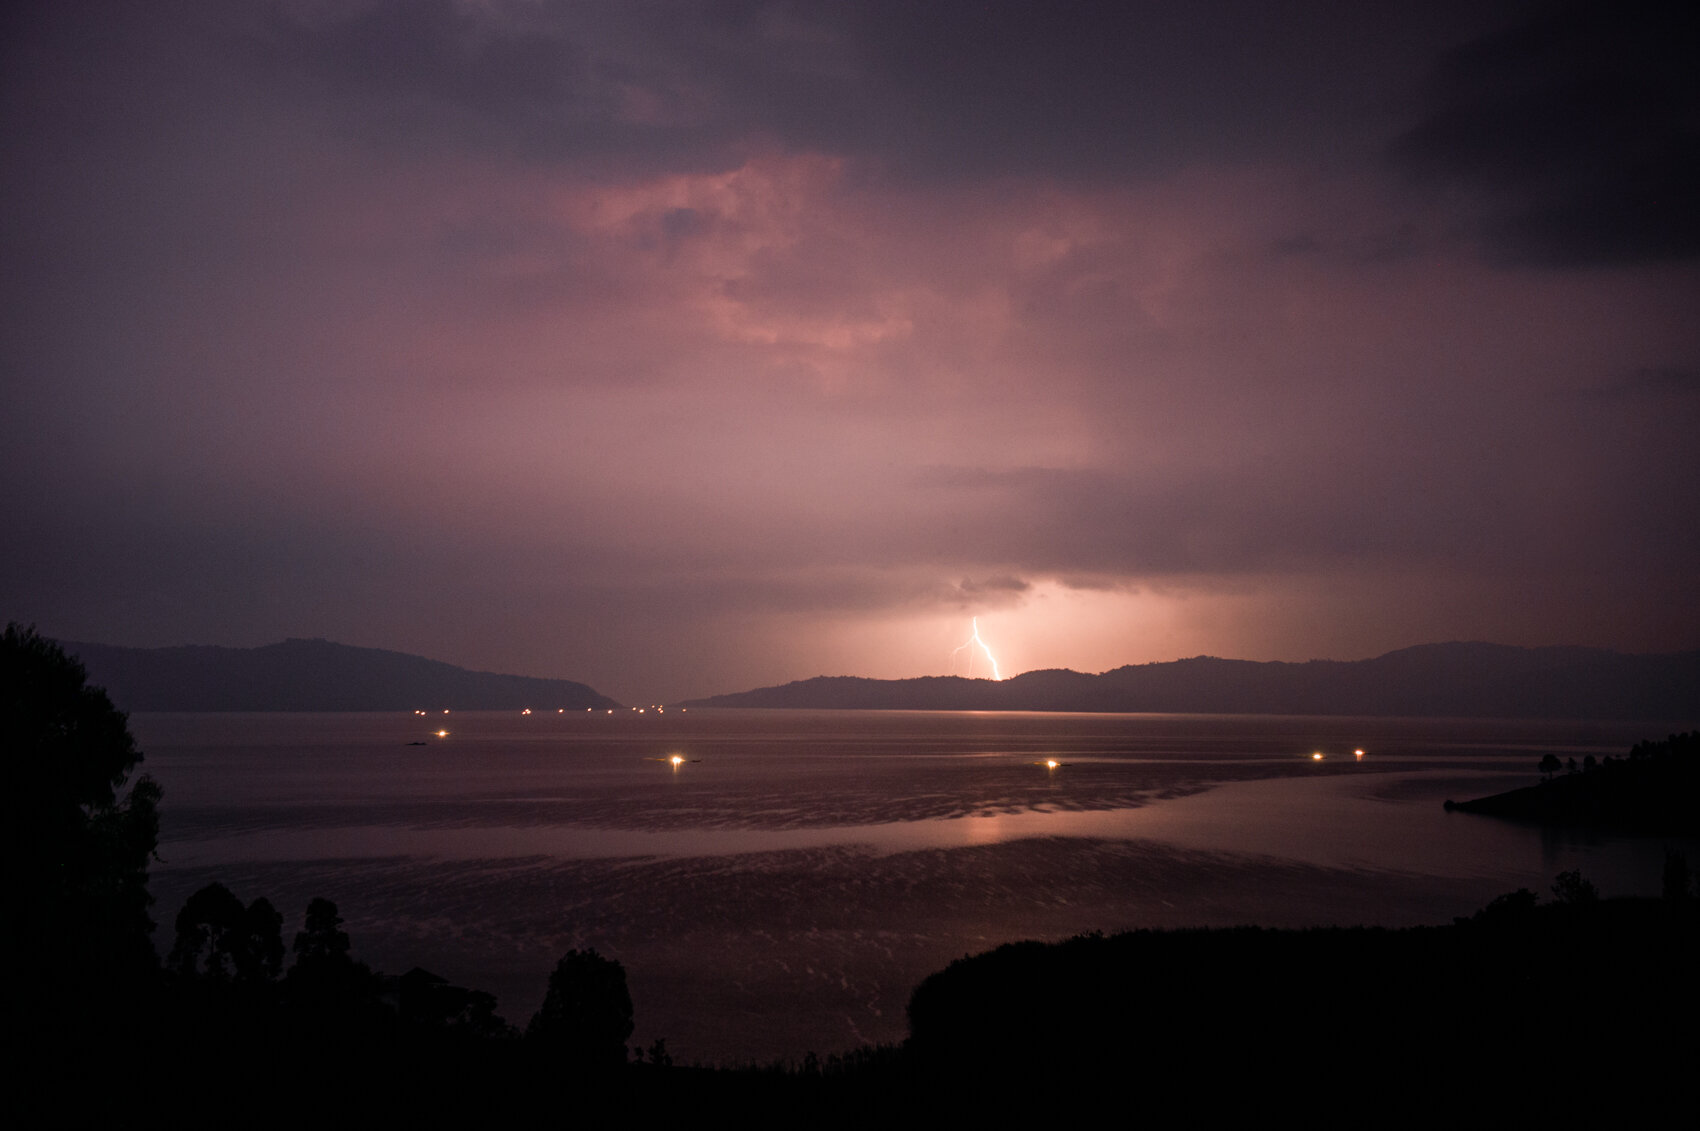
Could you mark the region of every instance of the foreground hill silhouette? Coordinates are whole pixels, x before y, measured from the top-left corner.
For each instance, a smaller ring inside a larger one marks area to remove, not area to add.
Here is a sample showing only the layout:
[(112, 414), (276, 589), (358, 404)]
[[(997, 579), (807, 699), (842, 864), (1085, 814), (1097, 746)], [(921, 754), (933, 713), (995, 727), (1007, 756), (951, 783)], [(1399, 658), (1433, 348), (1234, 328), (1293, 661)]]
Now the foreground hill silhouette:
[[(1700, 731), (1669, 736), (1662, 742), (1642, 742), (1633, 747), (1627, 759), (1609, 757), (1597, 765), (1590, 755), (1581, 772), (1571, 771), (1530, 786), (1474, 800), (1446, 803), (1447, 809), (1532, 822), (1545, 825), (1592, 828), (1635, 835), (1692, 835), (1700, 833)], [(1555, 775), (1559, 769), (1556, 756), (1541, 765), (1544, 772)]]
[(470, 671), (449, 664), (399, 652), (350, 646), (322, 640), (293, 639), (252, 649), (200, 646), (140, 649), (63, 641), (64, 650), (80, 659), (92, 683), (102, 686), (125, 711), (352, 711), (445, 708), (470, 710), (614, 708), (619, 704), (582, 683)]
[(1665, 899), (1602, 900), (1578, 873), (1561, 874), (1549, 905), (1526, 889), (1500, 898), (1477, 914), (1444, 927), (1137, 931), (1112, 937), (1082, 936), (1059, 944), (1017, 943), (961, 960), (925, 980), (911, 996), (908, 1053), (918, 1078), (967, 1096), (1015, 1079), (1054, 1096), (1113, 1089), (1111, 1079), (1125, 1080), (1172, 1112), (1255, 1115), (1287, 1110), (1355, 1116), (1354, 1122), (1429, 1120), (1531, 1124), (1536, 1116), (1629, 1118), (1677, 1108), (1691, 1111), (1692, 1018), (1700, 999), (1700, 969), (1693, 961), (1697, 919), (1684, 861), (1671, 858)]
[(687, 701), (684, 706), (837, 709), (996, 710), (1628, 719), (1689, 720), (1700, 708), (1700, 651), (1635, 656), (1581, 647), (1522, 648), (1484, 643), (1447, 643), (1412, 647), (1362, 661), (1257, 662), (1206, 657), (1123, 667), (1096, 675), (1054, 669), (1030, 672), (1001, 681), (952, 677), (880, 680), (851, 677), (819, 677), (778, 686)]

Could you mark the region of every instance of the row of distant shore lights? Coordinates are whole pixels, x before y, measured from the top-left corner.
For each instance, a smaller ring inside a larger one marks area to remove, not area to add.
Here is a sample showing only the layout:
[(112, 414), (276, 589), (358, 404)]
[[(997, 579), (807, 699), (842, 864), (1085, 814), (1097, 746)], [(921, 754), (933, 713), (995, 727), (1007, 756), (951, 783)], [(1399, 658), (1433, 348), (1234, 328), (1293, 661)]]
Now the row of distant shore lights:
[[(648, 708), (640, 707), (632, 707), (627, 710), (638, 713), (644, 713), (648, 710), (652, 710), (658, 714), (664, 713), (664, 707), (660, 705), (652, 705)], [(523, 716), (530, 716), (535, 712), (530, 708), (525, 708), (518, 712)], [(417, 716), (426, 716), (432, 713), (422, 709), (416, 709), (413, 713)], [(613, 709), (606, 709), (605, 713), (611, 715), (617, 712)], [(451, 713), (451, 709), (443, 709), (441, 713), (446, 715)], [(557, 709), (558, 714), (565, 715), (565, 708)], [(594, 708), (585, 708), (586, 713), (594, 713)], [(688, 712), (688, 708), (678, 708), (682, 712)]]
[[(1033, 764), (1043, 766), (1048, 770), (1055, 770), (1068, 764), (1054, 759), (1047, 759)], [(674, 755), (663, 759), (652, 759), (670, 763), (675, 770), (688, 760), (679, 755)], [(1325, 754), (1319, 750), (1311, 754), (1311, 760), (1318, 762), (1325, 760)], [(1367, 753), (1364, 749), (1358, 748), (1353, 751), (1355, 760), (1362, 760)], [(436, 737), (443, 738), (448, 737), (450, 732), (444, 728), (434, 732)], [(660, 705), (652, 705), (652, 709), (658, 714), (664, 713), (664, 708)], [(519, 713), (523, 716), (533, 715), (531, 708), (524, 708)], [(628, 710), (643, 714), (647, 708), (633, 707)], [(415, 710), (414, 715), (424, 716), (429, 713), (424, 710)], [(557, 714), (565, 714), (565, 709), (558, 709)], [(442, 713), (446, 715), (451, 713), (449, 709), (444, 709)], [(614, 714), (615, 710), (607, 709), (606, 714)], [(586, 708), (586, 712), (593, 712), (593, 708)], [(687, 712), (687, 708), (680, 708), (680, 712)]]
[[(648, 710), (652, 710), (659, 715), (665, 712), (663, 706), (656, 704), (648, 708), (634, 707), (627, 709), (640, 714)], [(447, 729), (440, 729), (432, 733), (435, 737), (442, 738), (448, 737), (450, 733)], [(529, 707), (521, 710), (519, 714), (523, 716), (530, 716), (535, 712)], [(675, 756), (672, 760), (675, 768), (684, 762), (683, 758)], [(413, 713), (417, 716), (426, 716), (430, 713), (422, 709), (416, 709)], [(606, 709), (605, 714), (612, 715), (616, 713), (614, 709)], [(557, 709), (558, 714), (565, 715), (565, 708)], [(451, 709), (443, 709), (442, 714), (447, 715), (451, 713)], [(595, 709), (587, 707), (585, 712), (593, 713)], [(688, 708), (678, 708), (683, 713), (688, 713)]]

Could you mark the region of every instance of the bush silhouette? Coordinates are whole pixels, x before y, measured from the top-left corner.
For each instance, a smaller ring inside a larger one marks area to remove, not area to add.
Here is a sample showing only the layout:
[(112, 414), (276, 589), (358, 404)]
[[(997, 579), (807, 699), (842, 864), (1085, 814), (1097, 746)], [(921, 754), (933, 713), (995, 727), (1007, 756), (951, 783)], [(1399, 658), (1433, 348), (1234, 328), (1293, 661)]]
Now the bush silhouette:
[(304, 929), (295, 936), (292, 948), (296, 958), (286, 977), (287, 995), (296, 1023), (317, 1032), (320, 1039), (357, 1043), (368, 1030), (383, 1029), (389, 1011), (379, 1002), (380, 978), (372, 969), (350, 957), (350, 941), (334, 901), (315, 897), (307, 906)]
[(332, 969), (352, 961), (349, 956), (350, 940), (346, 932), (341, 929), (343, 921), (334, 902), (321, 897), (310, 901), (306, 910), (304, 929), (296, 935), (292, 948), (296, 956), (295, 969), (310, 972), (320, 969)]
[(1595, 885), (1584, 877), (1578, 869), (1558, 873), (1552, 890), (1559, 904), (1577, 908), (1590, 907), (1599, 902), (1599, 896)]
[(272, 982), (281, 974), (283, 957), (282, 916), (263, 896), (246, 907), (223, 884), (214, 882), (191, 895), (175, 920), (176, 938), (167, 964), (180, 975), (246, 983)]
[(626, 1042), (633, 1030), (633, 1009), (622, 964), (602, 957), (593, 949), (582, 951), (573, 949), (562, 958), (550, 976), (544, 1003), (527, 1028), (527, 1039), (563, 1051), (571, 1065), (591, 1069), (618, 1067), (626, 1062)]

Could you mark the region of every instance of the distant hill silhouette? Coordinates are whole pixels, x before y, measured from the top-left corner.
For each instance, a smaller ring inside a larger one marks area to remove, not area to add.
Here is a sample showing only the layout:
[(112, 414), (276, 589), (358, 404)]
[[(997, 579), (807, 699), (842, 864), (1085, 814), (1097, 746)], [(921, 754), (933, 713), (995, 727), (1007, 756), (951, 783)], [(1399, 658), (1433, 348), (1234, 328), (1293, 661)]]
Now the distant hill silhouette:
[(1483, 643), (1443, 643), (1406, 648), (1364, 661), (1255, 662), (1208, 657), (1126, 666), (1096, 675), (1054, 669), (1030, 672), (1001, 681), (950, 677), (880, 680), (851, 677), (819, 677), (778, 686), (687, 701), (689, 707), (724, 707), (1305, 714), (1690, 720), (1700, 715), (1700, 651), (1635, 656), (1582, 647), (1523, 648)]
[(124, 711), (344, 711), (426, 709), (614, 708), (620, 705), (582, 683), (466, 670), (449, 664), (399, 652), (349, 646), (322, 640), (289, 639), (284, 642), (251, 649), (203, 646), (138, 649), (77, 642), (61, 642), (65, 651), (81, 659), (91, 684), (104, 687), (116, 705)]

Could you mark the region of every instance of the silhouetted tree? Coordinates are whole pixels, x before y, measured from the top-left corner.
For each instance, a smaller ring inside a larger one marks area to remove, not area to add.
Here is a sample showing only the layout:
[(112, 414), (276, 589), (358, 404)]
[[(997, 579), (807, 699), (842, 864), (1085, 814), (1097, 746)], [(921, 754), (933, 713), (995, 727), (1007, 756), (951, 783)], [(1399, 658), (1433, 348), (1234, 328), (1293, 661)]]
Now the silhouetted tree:
[(1599, 898), (1597, 889), (1591, 882), (1584, 878), (1578, 869), (1559, 873), (1552, 888), (1555, 897), (1560, 904), (1575, 907), (1584, 907), (1597, 903)]
[(296, 957), (295, 968), (332, 966), (349, 961), (350, 938), (342, 929), (342, 920), (334, 902), (320, 897), (311, 900), (306, 910), (304, 929), (295, 936), (292, 949)]
[(602, 957), (593, 949), (582, 951), (573, 949), (560, 960), (550, 977), (544, 1003), (527, 1028), (527, 1039), (564, 1051), (570, 1064), (586, 1068), (611, 1068), (625, 1064), (626, 1042), (633, 1030), (633, 1009), (622, 964)]
[(283, 916), (265, 897), (258, 897), (248, 906), (245, 916), (249, 949), (243, 954), (247, 967), (239, 967), (239, 976), (243, 976), (245, 969), (251, 978), (269, 981), (275, 980), (282, 974), (284, 954), (282, 935)]
[(1562, 770), (1564, 766), (1555, 754), (1547, 753), (1540, 761), (1538, 768), (1539, 772), (1549, 778)]
[(351, 958), (349, 937), (342, 929), (342, 920), (334, 903), (326, 898), (313, 898), (307, 908), (303, 930), (295, 936), (292, 948), (296, 958), (286, 977), (289, 997), (303, 1021), (320, 1027), (341, 1026), (343, 1039), (358, 1039), (357, 1027), (371, 1023), (378, 1012), (379, 979), (371, 969)]
[(69, 1005), (74, 997), (96, 1006), (119, 986), (137, 986), (158, 968), (151, 941), (147, 872), (157, 841), (159, 788), (148, 775), (130, 778), (141, 758), (122, 714), (100, 688), (88, 686), (83, 666), (33, 629), (10, 624), (0, 636), (0, 750), (5, 751), (10, 779), (0, 795), (0, 824), (5, 828), (9, 943), (21, 964), (7, 980), (6, 996), (20, 1006)]
[(274, 981), (281, 973), (283, 956), (282, 917), (264, 897), (259, 898), (246, 907), (221, 883), (212, 883), (191, 895), (175, 920), (176, 936), (167, 964), (180, 975), (246, 983), (260, 983)]

